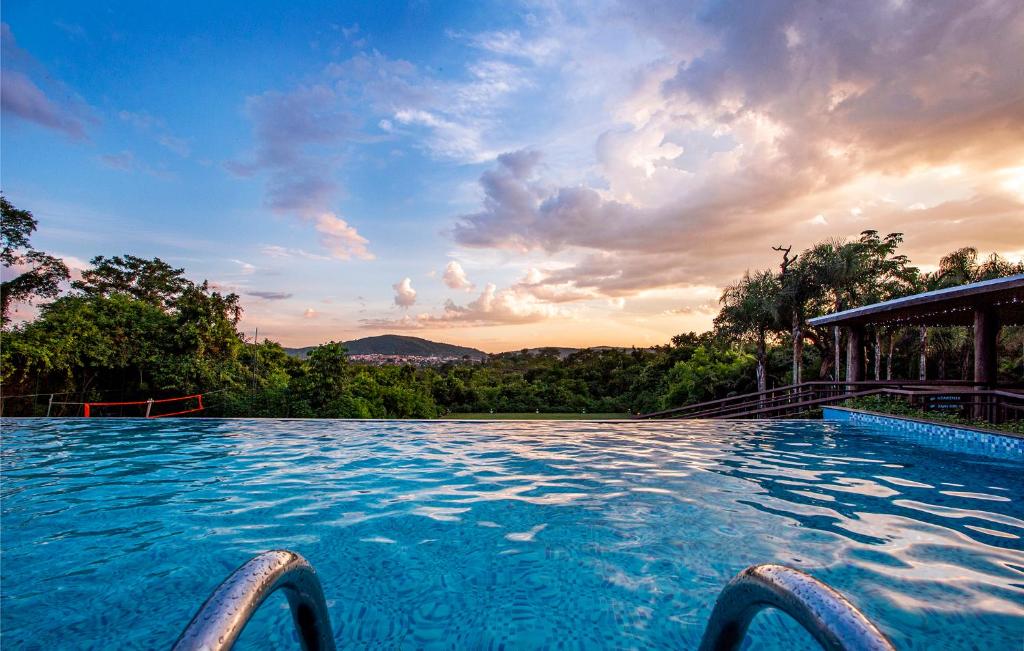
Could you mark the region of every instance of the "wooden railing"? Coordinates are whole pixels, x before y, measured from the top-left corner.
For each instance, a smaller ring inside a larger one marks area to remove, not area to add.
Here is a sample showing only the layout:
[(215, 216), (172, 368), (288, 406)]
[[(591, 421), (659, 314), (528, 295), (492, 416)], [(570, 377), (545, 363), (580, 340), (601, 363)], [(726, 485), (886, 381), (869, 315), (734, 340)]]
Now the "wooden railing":
[(976, 389), (970, 381), (909, 381), (871, 381), (849, 382), (816, 381), (784, 386), (765, 391), (734, 396), (641, 415), (636, 418), (654, 419), (735, 418), (776, 418), (800, 415), (824, 406), (840, 404), (849, 399), (872, 396), (887, 396), (904, 400), (917, 410), (952, 413), (996, 423), (1024, 418), (1024, 391), (1014, 388), (990, 389)]

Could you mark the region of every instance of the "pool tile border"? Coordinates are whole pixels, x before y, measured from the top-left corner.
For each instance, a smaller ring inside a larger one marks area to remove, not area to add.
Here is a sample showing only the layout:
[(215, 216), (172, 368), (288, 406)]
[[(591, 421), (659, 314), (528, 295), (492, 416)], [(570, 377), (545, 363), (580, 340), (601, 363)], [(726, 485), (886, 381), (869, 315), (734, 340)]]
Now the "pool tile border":
[(828, 406), (823, 408), (823, 419), (828, 421), (847, 422), (858, 424), (883, 427), (887, 430), (924, 443), (936, 444), (948, 450), (993, 456), (998, 458), (1018, 460), (1024, 458), (1024, 438), (1008, 433), (999, 433), (967, 427), (928, 421), (907, 417), (841, 407)]

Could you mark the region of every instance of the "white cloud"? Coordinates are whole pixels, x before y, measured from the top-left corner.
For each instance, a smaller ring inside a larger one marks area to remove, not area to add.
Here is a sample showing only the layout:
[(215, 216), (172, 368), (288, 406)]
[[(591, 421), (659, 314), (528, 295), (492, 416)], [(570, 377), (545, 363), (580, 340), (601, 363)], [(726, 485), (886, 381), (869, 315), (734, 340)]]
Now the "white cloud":
[[(777, 265), (772, 245), (789, 242), (800, 248), (829, 233), (852, 236), (869, 227), (907, 232), (907, 253), (913, 257), (932, 237), (915, 216), (941, 206), (958, 215), (959, 237), (987, 250), (999, 245), (980, 225), (990, 220), (983, 207), (1022, 197), (1017, 175), (999, 187), (998, 170), (1017, 166), (1024, 155), (1024, 141), (1012, 136), (1024, 128), (1024, 115), (1019, 110), (1019, 81), (1004, 61), (1024, 58), (1024, 5), (1001, 2), (931, 4), (908, 12), (880, 4), (852, 7), (836, 5), (822, 12), (785, 0), (776, 12), (742, 12), (709, 20), (688, 3), (632, 4), (617, 16), (636, 30), (615, 52), (627, 51), (636, 39), (651, 38), (658, 44), (628, 81), (598, 85), (606, 112), (616, 121), (596, 138), (597, 166), (566, 172), (555, 159), (542, 168), (537, 155), (522, 151), (506, 155), (480, 176), (480, 209), (456, 217), (452, 235), (460, 246), (547, 255), (547, 261), (572, 261), (570, 266), (519, 288), (551, 302), (557, 286), (567, 300), (587, 300), (587, 296), (627, 297), (650, 288), (725, 283), (746, 267)], [(573, 29), (586, 34), (563, 41), (579, 71), (598, 67), (578, 54), (599, 28), (576, 19)], [(490, 32), (479, 35), (477, 46), (495, 53), (515, 47), (520, 34)], [(566, 94), (578, 99), (593, 74), (560, 75)], [(911, 211), (883, 211), (870, 195), (884, 188)], [(1010, 224), (1023, 233), (1024, 215), (1018, 209)], [(984, 36), (971, 26), (1000, 24)], [(1019, 232), (1008, 244), (1019, 249), (1024, 243)]]
[(473, 285), (468, 278), (466, 273), (459, 262), (453, 260), (448, 263), (443, 274), (443, 281), (449, 288), (457, 290), (469, 290), (473, 288)]
[(252, 275), (257, 269), (255, 266), (247, 262), (237, 259), (231, 259), (230, 261), (234, 263), (240, 267), (240, 273), (243, 275)]
[(411, 287), (411, 278), (407, 277), (392, 286), (395, 291), (394, 301), (395, 305), (404, 308), (408, 308), (414, 305), (416, 301), (417, 291)]
[[(554, 318), (568, 318), (572, 316), (571, 312), (541, 300), (523, 288), (515, 286), (499, 291), (494, 283), (488, 283), (478, 297), (465, 305), (458, 304), (451, 300), (447, 301), (441, 314), (422, 313), (414, 317), (407, 315), (399, 319), (367, 319), (362, 322), (364, 328), (419, 329), (423, 328), (484, 326), (534, 323)], [(397, 291), (408, 279), (394, 286)], [(399, 298), (396, 294), (396, 304)]]
[(365, 260), (373, 260), (375, 256), (367, 248), (369, 243), (367, 239), (358, 234), (357, 230), (345, 221), (330, 213), (323, 213), (315, 218), (315, 227), (321, 236), (321, 245), (331, 252), (332, 257), (343, 260), (348, 260), (354, 257)]
[(279, 245), (266, 245), (261, 248), (261, 251), (264, 255), (275, 258), (287, 259), (292, 258), (301, 258), (320, 261), (330, 260), (330, 257), (306, 251), (304, 249), (284, 247)]

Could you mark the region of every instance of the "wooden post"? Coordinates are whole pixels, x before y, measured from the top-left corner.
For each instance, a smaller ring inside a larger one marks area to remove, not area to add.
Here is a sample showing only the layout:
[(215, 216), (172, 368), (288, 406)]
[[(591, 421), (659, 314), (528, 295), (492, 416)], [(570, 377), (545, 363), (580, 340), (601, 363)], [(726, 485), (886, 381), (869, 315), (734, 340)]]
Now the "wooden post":
[(841, 331), (840, 326), (833, 326), (834, 344), (834, 361), (835, 367), (833, 371), (833, 378), (838, 383), (840, 379), (841, 352), (840, 354), (841, 338), (840, 333)]
[(151, 398), (147, 400), (147, 402), (145, 416), (145, 418), (150, 418), (151, 412), (151, 410), (154, 400)]
[(995, 385), (997, 378), (997, 342), (999, 327), (996, 313), (990, 308), (976, 308), (974, 316), (974, 383), (979, 388), (990, 388)]
[[(980, 307), (975, 309), (974, 318), (974, 381), (976, 389), (991, 389), (996, 385), (997, 377), (997, 343), (999, 328), (997, 314), (989, 307)], [(993, 416), (989, 411), (988, 397), (978, 396), (973, 412), (973, 416), (978, 419), (992, 420)]]
[(875, 333), (873, 360), (873, 367), (874, 371), (873, 378), (875, 380), (881, 380), (881, 360), (882, 338), (881, 326), (876, 325), (874, 329)]
[(919, 325), (920, 340), (919, 363), (919, 380), (924, 381), (927, 379), (927, 351), (928, 337), (927, 326)]
[(49, 398), (47, 411), (46, 416), (46, 417), (50, 417), (51, 415), (52, 406), (53, 402), (54, 394), (50, 394)]
[[(852, 325), (847, 327), (847, 359), (846, 378), (847, 382), (862, 382), (864, 377), (863, 339), (864, 335), (863, 326), (857, 325)], [(847, 391), (856, 391), (856, 386), (851, 384), (847, 387)]]

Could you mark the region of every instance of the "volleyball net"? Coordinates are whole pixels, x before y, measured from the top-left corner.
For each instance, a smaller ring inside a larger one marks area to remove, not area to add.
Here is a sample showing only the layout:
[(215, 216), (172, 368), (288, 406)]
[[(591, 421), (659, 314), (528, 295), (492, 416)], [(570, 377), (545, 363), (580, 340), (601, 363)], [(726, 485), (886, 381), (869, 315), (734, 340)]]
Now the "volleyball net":
[(132, 417), (159, 418), (185, 415), (199, 412), (205, 409), (203, 402), (203, 394), (194, 394), (182, 397), (136, 401), (98, 402), (88, 402), (82, 403), (82, 417)]

